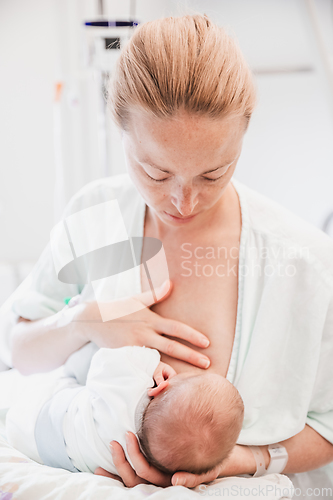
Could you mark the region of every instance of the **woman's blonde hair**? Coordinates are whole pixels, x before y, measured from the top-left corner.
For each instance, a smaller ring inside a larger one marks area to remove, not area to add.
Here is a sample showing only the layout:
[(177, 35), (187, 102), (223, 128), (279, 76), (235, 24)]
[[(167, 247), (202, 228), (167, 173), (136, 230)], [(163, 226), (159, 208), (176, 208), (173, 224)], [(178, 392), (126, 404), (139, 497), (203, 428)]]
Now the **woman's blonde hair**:
[(133, 35), (122, 51), (118, 59), (114, 73), (110, 81), (108, 92), (109, 107), (116, 122), (123, 129), (127, 129), (131, 111), (136, 108), (146, 111), (158, 118), (173, 117), (181, 110), (214, 118), (223, 118), (231, 115), (244, 116), (248, 124), (255, 105), (256, 94), (251, 72), (235, 40), (230, 37), (223, 28), (216, 26), (206, 15), (196, 14), (179, 17), (164, 18), (145, 23), (136, 28)]

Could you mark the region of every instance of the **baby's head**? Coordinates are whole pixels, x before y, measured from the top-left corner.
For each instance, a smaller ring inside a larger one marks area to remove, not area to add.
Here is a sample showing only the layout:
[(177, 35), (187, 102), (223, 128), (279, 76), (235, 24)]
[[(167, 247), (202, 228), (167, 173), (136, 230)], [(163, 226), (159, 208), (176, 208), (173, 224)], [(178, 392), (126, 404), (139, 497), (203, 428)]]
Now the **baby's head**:
[(171, 378), (168, 387), (160, 394), (149, 402), (143, 415), (141, 426), (138, 436), (141, 448), (149, 463), (168, 473), (173, 473), (180, 470), (198, 474), (207, 472), (223, 461), (229, 454), (236, 443), (243, 423), (244, 411), (243, 401), (236, 388), (226, 379), (220, 375), (207, 373), (202, 375), (180, 374)]

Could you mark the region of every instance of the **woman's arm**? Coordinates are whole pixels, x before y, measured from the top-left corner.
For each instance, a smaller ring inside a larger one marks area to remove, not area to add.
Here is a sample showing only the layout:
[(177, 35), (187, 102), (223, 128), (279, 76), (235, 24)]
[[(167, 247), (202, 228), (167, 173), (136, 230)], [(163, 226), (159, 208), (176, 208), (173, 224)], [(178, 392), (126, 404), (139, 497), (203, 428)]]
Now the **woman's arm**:
[(319, 468), (333, 461), (333, 444), (328, 441), (323, 437), (309, 425), (305, 425), (304, 429), (301, 432), (287, 440), (280, 442), (287, 449), (289, 457), (287, 465), (283, 472), (287, 474), (310, 471), (311, 470)]
[[(308, 425), (305, 425), (304, 429), (296, 435), (280, 443), (287, 449), (289, 457), (287, 465), (282, 473), (286, 474), (304, 472), (319, 468), (333, 461), (333, 445)], [(256, 470), (256, 463), (253, 455), (248, 446), (236, 445), (230, 455), (222, 464), (206, 474), (198, 475), (182, 472), (175, 473), (172, 477), (172, 485), (181, 485), (192, 488), (200, 484), (212, 481), (219, 477), (235, 476), (245, 474), (254, 474)], [(127, 443), (127, 450), (133, 464), (138, 468), (134, 472), (126, 460), (122, 447), (117, 443), (113, 443), (112, 454), (119, 474), (125, 485), (129, 486), (139, 484), (140, 480), (152, 482), (159, 485), (164, 485), (167, 480), (167, 476), (158, 476), (155, 469), (150, 466), (140, 451), (134, 435), (130, 433)], [(267, 470), (270, 460), (270, 456), (268, 452), (268, 446), (260, 446), (265, 458), (265, 467)]]
[[(305, 425), (304, 429), (299, 433), (288, 439), (280, 442), (287, 450), (289, 458), (286, 466), (282, 473), (285, 474), (297, 473), (309, 471), (319, 468), (333, 461), (333, 445), (308, 425)], [(183, 484), (188, 487), (193, 487), (203, 482), (210, 481), (218, 477), (232, 476), (242, 474), (254, 474), (256, 471), (256, 465), (255, 460), (251, 451), (247, 446), (236, 445), (232, 453), (221, 466), (217, 476), (211, 480), (206, 477), (184, 473), (176, 473), (172, 479), (172, 483)], [(268, 446), (259, 446), (265, 457), (265, 467), (267, 470), (270, 460), (270, 456), (268, 450)]]
[[(47, 318), (35, 321), (20, 321), (14, 326), (11, 336), (13, 365), (23, 374), (29, 374), (52, 370), (62, 365), (71, 354), (90, 341), (94, 342), (98, 347), (106, 347), (115, 348), (127, 345), (136, 345), (154, 348), (175, 358), (183, 360), (201, 368), (208, 368), (210, 362), (208, 357), (181, 343), (163, 336), (168, 335), (173, 337), (183, 339), (203, 349), (209, 345), (207, 337), (190, 327), (180, 322), (161, 317), (147, 307), (125, 317), (106, 322), (102, 321), (97, 302), (85, 302), (69, 308), (65, 308), (57, 313)], [(159, 294), (165, 299), (171, 292), (170, 282), (162, 285), (165, 289), (165, 294)], [(144, 303), (146, 298), (142, 295), (128, 299), (129, 302), (140, 300)], [(109, 303), (117, 311), (119, 307), (119, 301)], [(120, 301), (123, 310), (125, 301)], [(129, 310), (137, 310), (129, 306)]]
[(88, 341), (74, 323), (69, 321), (66, 325), (66, 315), (62, 310), (58, 313), (43, 319), (31, 321), (20, 318), (12, 330), (11, 337), (12, 362), (14, 367), (18, 369), (23, 375), (28, 375), (39, 372), (46, 372), (54, 369), (64, 364), (70, 355), (85, 345)]

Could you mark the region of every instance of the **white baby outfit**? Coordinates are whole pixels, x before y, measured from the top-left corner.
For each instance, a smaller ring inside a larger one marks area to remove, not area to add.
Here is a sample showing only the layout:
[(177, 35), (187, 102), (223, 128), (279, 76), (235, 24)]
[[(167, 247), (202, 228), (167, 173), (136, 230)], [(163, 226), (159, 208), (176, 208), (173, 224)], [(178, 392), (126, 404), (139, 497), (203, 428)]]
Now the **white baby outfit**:
[[(117, 474), (109, 447), (110, 442), (114, 440), (120, 443), (126, 452), (125, 433), (130, 431), (136, 434), (140, 427), (142, 414), (150, 399), (147, 393), (148, 389), (154, 386), (153, 375), (160, 361), (160, 355), (157, 350), (135, 346), (129, 346), (116, 349), (101, 348), (93, 355), (85, 386), (79, 385), (75, 378), (65, 376), (43, 381), (43, 375), (35, 376), (30, 385), (7, 413), (6, 432), (10, 444), (38, 462), (55, 467), (59, 467), (72, 471), (93, 472), (99, 466), (112, 473)], [(79, 351), (82, 363), (87, 359), (86, 353), (92, 354), (91, 343)]]

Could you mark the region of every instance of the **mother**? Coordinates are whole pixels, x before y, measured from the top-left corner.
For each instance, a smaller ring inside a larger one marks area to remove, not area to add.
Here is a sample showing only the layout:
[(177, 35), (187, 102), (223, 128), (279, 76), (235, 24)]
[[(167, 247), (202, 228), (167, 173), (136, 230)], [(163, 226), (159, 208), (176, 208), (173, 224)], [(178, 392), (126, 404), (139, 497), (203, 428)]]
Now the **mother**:
[[(231, 179), (241, 152), (243, 138), (255, 104), (255, 92), (251, 74), (235, 42), (205, 16), (194, 15), (153, 21), (139, 27), (121, 54), (109, 93), (111, 110), (121, 130), (129, 175), (101, 180), (85, 187), (70, 203), (67, 214), (116, 196), (127, 209), (127, 223), (137, 235), (156, 237), (163, 242), (172, 285), (171, 294), (166, 284), (165, 299), (151, 307), (132, 314), (128, 322), (101, 322), (97, 302), (87, 301), (72, 308), (76, 321), (67, 321), (67, 312), (62, 310), (64, 297), (81, 293), (82, 289), (61, 283), (56, 279), (49, 248), (43, 254), (32, 274), (11, 301), (11, 310), (2, 312), (2, 342), (9, 344), (7, 362), (26, 374), (52, 369), (64, 363), (69, 355), (91, 340), (99, 346), (115, 347), (132, 344), (156, 347), (177, 372), (208, 369), (227, 377), (239, 389), (245, 404), (245, 420), (238, 442), (227, 462), (217, 469), (201, 477), (181, 472), (175, 474), (172, 483), (192, 486), (222, 475), (252, 474), (256, 472), (256, 462), (248, 445), (258, 445), (264, 454), (266, 469), (270, 461), (268, 444), (281, 442), (290, 456), (283, 473), (291, 474), (297, 485), (306, 477), (309, 485), (322, 486), (332, 472), (333, 450), (333, 242), (321, 232), (260, 195)], [(137, 471), (132, 470), (120, 446), (113, 442), (113, 459), (125, 484), (132, 486), (143, 480), (166, 485), (168, 479), (147, 464), (140, 452), (134, 435), (128, 435), (128, 452)], [(309, 472), (320, 467), (321, 483)], [(150, 289), (141, 275), (141, 291)]]

